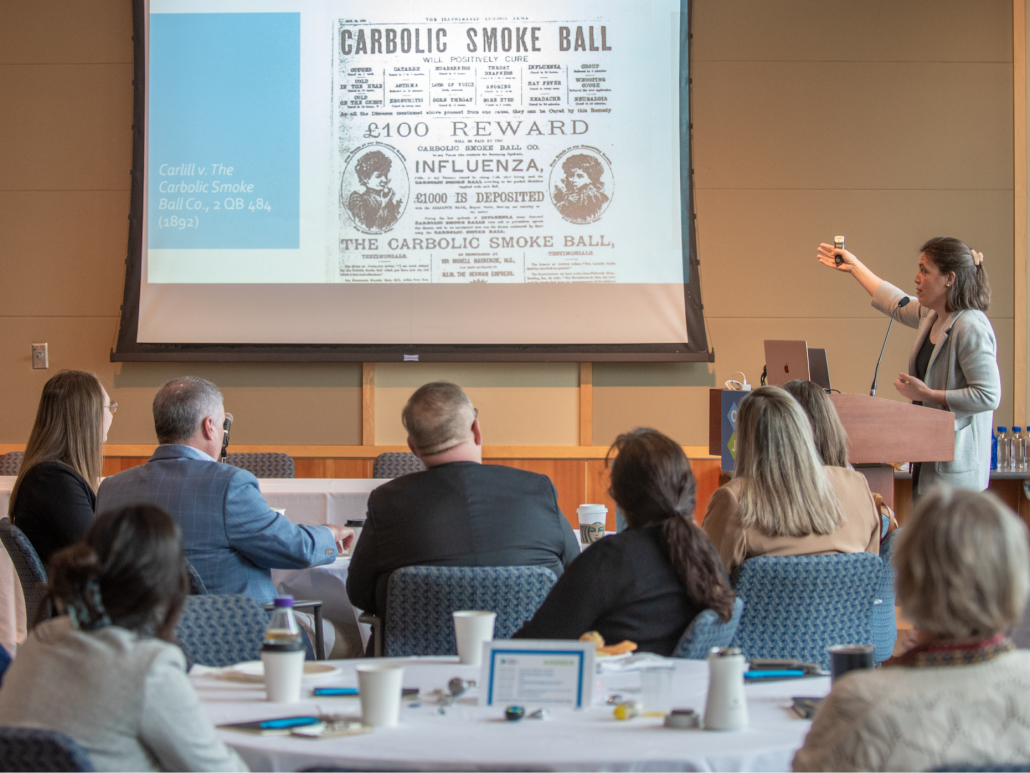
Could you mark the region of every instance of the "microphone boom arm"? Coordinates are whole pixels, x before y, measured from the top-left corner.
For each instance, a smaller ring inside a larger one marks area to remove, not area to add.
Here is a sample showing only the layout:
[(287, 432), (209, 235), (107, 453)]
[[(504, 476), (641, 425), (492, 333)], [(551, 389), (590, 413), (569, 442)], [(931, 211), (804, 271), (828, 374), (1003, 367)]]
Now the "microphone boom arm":
[(902, 307), (908, 304), (911, 300), (909, 296), (904, 296), (898, 303), (894, 309), (890, 321), (876, 366), (870, 392), (870, 396), (875, 396), (878, 376), (878, 370), (880, 366), (885, 349), (886, 343), (898, 310)]

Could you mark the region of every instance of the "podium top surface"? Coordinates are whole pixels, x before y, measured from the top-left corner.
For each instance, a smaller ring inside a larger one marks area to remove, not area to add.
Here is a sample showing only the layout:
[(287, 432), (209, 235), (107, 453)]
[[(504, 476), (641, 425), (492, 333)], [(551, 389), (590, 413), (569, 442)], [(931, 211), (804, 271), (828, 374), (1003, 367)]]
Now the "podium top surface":
[(832, 394), (831, 399), (848, 434), (850, 462), (854, 464), (937, 461), (950, 461), (954, 459), (955, 426), (952, 412), (858, 394)]

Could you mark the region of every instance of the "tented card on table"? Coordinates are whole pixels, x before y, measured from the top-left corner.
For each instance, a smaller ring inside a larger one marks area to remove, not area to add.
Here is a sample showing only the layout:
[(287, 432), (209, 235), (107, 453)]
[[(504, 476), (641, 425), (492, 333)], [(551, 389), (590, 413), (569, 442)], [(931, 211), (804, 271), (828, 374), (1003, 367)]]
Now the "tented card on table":
[(494, 640), (485, 643), (480, 684), (480, 705), (520, 704), (564, 706), (574, 708), (589, 706), (592, 699), (595, 649), (593, 643), (549, 640)]

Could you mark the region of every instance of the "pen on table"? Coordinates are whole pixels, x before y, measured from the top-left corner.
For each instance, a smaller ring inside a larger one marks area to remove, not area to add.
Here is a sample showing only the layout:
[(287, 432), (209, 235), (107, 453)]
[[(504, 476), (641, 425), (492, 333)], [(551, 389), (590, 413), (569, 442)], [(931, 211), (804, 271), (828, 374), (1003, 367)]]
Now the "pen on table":
[(321, 721), (318, 717), (310, 716), (305, 717), (292, 717), (262, 721), (259, 725), (260, 729), (281, 729), (305, 726), (319, 723)]
[(806, 673), (802, 670), (769, 670), (749, 671), (744, 674), (745, 679), (785, 678), (803, 677)]

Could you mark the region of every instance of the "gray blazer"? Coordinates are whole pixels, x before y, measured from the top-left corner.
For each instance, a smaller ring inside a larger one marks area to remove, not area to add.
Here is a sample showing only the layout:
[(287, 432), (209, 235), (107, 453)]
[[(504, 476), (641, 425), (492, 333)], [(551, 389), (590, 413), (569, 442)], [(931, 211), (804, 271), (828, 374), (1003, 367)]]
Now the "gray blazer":
[[(990, 320), (980, 310), (968, 309), (949, 313), (933, 351), (924, 381), (930, 388), (946, 392), (947, 407), (932, 405), (926, 406), (951, 411), (955, 416), (955, 461), (924, 464), (920, 475), (919, 494), (943, 481), (960, 488), (985, 490), (989, 483), (993, 411), (1000, 406), (1001, 386), (996, 340)], [(911, 303), (897, 311), (896, 320), (919, 331), (909, 357), (909, 375), (915, 375), (916, 356), (937, 318), (935, 312), (920, 305), (911, 295)], [(873, 295), (872, 306), (889, 316), (906, 293), (884, 280)]]

